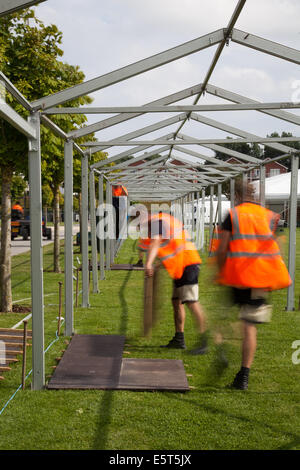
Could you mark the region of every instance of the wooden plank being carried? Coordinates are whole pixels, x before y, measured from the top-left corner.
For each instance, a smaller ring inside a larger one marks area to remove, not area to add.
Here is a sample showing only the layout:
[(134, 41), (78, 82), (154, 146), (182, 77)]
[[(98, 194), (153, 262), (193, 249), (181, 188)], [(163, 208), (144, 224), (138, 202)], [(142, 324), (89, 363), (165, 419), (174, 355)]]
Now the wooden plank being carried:
[(142, 266), (138, 266), (130, 264), (114, 264), (111, 266), (111, 270), (126, 270), (133, 271), (131, 270), (143, 271), (144, 269), (144, 267)]

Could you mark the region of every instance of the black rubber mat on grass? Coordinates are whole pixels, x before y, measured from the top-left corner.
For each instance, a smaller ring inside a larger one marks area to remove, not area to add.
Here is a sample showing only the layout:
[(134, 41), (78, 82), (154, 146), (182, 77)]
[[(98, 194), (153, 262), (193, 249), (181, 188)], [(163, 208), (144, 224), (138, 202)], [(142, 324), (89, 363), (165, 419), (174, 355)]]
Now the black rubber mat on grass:
[(90, 389), (146, 391), (159, 390), (184, 392), (189, 390), (188, 384), (182, 360), (156, 359), (144, 359), (122, 358), (125, 337), (114, 335), (75, 335), (72, 339), (62, 358), (59, 362), (48, 384), (48, 389)]
[(50, 389), (115, 389), (118, 385), (122, 359), (125, 337), (114, 335), (74, 335), (69, 345), (62, 358), (59, 362), (52, 377), (49, 382), (48, 387)]

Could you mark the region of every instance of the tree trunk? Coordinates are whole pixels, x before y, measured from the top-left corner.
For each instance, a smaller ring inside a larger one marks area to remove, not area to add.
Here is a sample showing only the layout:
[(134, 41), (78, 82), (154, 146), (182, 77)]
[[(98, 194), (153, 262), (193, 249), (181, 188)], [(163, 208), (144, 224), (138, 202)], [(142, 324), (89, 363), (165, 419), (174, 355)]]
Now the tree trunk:
[(59, 262), (60, 248), (59, 227), (60, 219), (59, 196), (59, 188), (60, 187), (56, 186), (53, 189), (53, 211), (54, 233), (54, 272), (59, 273), (61, 272), (60, 264)]
[(11, 188), (13, 172), (9, 169), (2, 169), (2, 183), (1, 188), (2, 192), (1, 215), (1, 240), (0, 263), (0, 275), (1, 297), (1, 303), (0, 307), (2, 312), (12, 312), (12, 302), (11, 279)]

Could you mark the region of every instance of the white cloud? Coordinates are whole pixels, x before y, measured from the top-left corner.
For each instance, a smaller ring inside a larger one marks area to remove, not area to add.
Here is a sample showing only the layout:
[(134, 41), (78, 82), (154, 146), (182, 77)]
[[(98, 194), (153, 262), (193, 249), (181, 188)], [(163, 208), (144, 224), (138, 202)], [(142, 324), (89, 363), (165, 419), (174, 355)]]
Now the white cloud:
[[(49, 0), (35, 8), (38, 16), (48, 23), (55, 23), (63, 33), (64, 60), (80, 66), (88, 79), (101, 75), (226, 26), (237, 4), (237, 0), (153, 0), (111, 0), (106, 2), (97, 0)], [(213, 84), (258, 100), (268, 101), (291, 100), (293, 82), (300, 79), (295, 65), (232, 43), (224, 51), (210, 80)], [(95, 98), (94, 105), (125, 105), (145, 103), (201, 82), (205, 76), (212, 59), (215, 48), (211, 48), (185, 58), (94, 94)], [(236, 24), (236, 28), (297, 48), (300, 42), (300, 0), (248, 0)], [(228, 115), (228, 122), (247, 130), (263, 135), (275, 129), (289, 129), (289, 124), (264, 116), (257, 120), (255, 113), (234, 114)], [(207, 95), (203, 102), (212, 102), (213, 98)], [(127, 127), (136, 127), (133, 119)], [(91, 116), (89, 121), (96, 120), (96, 116)], [(157, 121), (161, 117), (156, 115)]]

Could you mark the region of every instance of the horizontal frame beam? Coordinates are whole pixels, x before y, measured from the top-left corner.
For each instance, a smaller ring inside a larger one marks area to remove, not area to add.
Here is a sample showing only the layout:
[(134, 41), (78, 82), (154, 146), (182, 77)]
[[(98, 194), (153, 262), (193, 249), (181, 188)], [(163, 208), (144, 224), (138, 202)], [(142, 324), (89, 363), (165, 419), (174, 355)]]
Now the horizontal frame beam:
[(36, 133), (36, 129), (13, 109), (13, 108), (6, 103), (0, 100), (0, 116), (8, 122), (15, 128), (27, 137), (33, 139), (37, 139)]
[(224, 29), (218, 30), (165, 51), (134, 63), (101, 76), (72, 87), (60, 92), (42, 98), (31, 103), (33, 108), (37, 110), (50, 108), (79, 97), (99, 90), (158, 67), (169, 63), (217, 44), (223, 40), (224, 36)]
[(66, 108), (50, 108), (42, 113), (48, 115), (73, 114), (95, 114), (136, 113), (140, 114), (151, 113), (159, 113), (206, 112), (233, 111), (239, 111), (243, 110), (247, 111), (251, 110), (278, 109), (300, 109), (300, 103), (296, 102), (268, 102), (266, 103), (255, 103), (223, 104), (193, 105), (160, 105), (126, 106), (104, 107), (88, 107), (74, 108), (70, 107)]
[(133, 141), (125, 141), (122, 139), (114, 139), (113, 144), (110, 143), (113, 141), (85, 142), (82, 146), (89, 147), (94, 147), (100, 144), (101, 145), (125, 146), (166, 145), (173, 146), (178, 144), (182, 145), (192, 145), (196, 144), (200, 145), (205, 144), (212, 144), (245, 143), (258, 143), (262, 144), (266, 143), (289, 142), (300, 142), (300, 136), (294, 136), (292, 137), (251, 137), (247, 138), (227, 139), (200, 139), (186, 138), (185, 141), (172, 140), (158, 139), (154, 141), (149, 140)]
[(300, 51), (269, 40), (260, 37), (234, 28), (232, 32), (231, 39), (234, 42), (248, 47), (288, 61), (298, 64), (300, 64)]
[(12, 13), (22, 9), (25, 9), (42, 2), (47, 1), (45, 0), (30, 0), (26, 1), (22, 0), (1, 0), (0, 7), (0, 17), (5, 16)]

